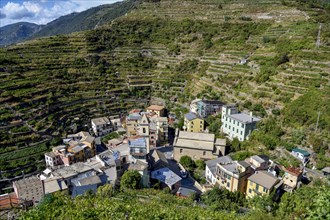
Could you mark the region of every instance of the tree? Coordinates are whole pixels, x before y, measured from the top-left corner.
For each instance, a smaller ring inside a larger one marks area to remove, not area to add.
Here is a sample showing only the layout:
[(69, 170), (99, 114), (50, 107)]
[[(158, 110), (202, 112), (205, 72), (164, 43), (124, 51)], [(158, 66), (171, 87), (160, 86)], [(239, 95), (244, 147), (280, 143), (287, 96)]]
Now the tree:
[(277, 207), (277, 203), (276, 203), (273, 201), (274, 193), (270, 194), (272, 195), (262, 195), (256, 196), (249, 200), (249, 203), (251, 207), (255, 210), (257, 210), (261, 211), (265, 213), (269, 212), (273, 212)]
[(102, 198), (111, 197), (113, 194), (114, 190), (112, 186), (112, 185), (109, 184), (105, 184), (105, 185), (98, 188), (97, 195), (98, 196)]
[(236, 152), (240, 150), (241, 150), (240, 147), (240, 143), (238, 139), (239, 138), (234, 138), (231, 144), (231, 151)]
[(131, 170), (127, 171), (123, 174), (121, 179), (120, 186), (121, 190), (126, 189), (136, 189), (140, 188), (141, 178), (142, 180), (140, 173), (138, 171), (134, 171)]
[(202, 195), (202, 201), (207, 205), (208, 205), (215, 210), (219, 211), (222, 210), (233, 211), (237, 211), (241, 205), (242, 207), (246, 202), (245, 196), (241, 193), (237, 191), (238, 192), (230, 192), (230, 191), (226, 189), (221, 189), (216, 187), (211, 190), (207, 191), (206, 193)]
[(195, 162), (193, 161), (191, 157), (184, 155), (186, 156), (182, 156), (180, 159), (180, 164), (182, 164), (187, 170), (192, 171), (193, 171), (193, 170), (195, 167)]
[(314, 202), (311, 203), (311, 207), (309, 209), (310, 214), (309, 215), (309, 219), (330, 219), (330, 187), (328, 186), (323, 186), (318, 191), (317, 195), (314, 201)]
[(196, 160), (195, 165), (196, 163), (197, 169), (202, 170), (206, 169), (205, 168), (205, 162), (202, 160)]

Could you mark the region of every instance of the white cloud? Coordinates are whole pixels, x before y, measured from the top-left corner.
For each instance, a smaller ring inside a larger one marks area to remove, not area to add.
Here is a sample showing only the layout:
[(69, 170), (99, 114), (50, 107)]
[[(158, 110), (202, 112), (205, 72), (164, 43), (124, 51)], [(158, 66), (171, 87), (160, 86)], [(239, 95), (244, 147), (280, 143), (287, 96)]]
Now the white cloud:
[(28, 2), (24, 2), (21, 4), (14, 3), (12, 2), (8, 2), (1, 10), (2, 13), (6, 15), (6, 18), (13, 19), (13, 20), (17, 19), (19, 20), (20, 19), (33, 17), (35, 16), (40, 12), (41, 8), (37, 3)]
[(24, 0), (20, 3), (10, 2), (10, 1), (1, 8), (0, 9), (0, 27), (6, 25), (13, 23), (24, 21), (29, 22), (40, 24), (45, 24), (61, 16), (75, 12), (80, 12), (93, 7), (104, 4), (109, 4), (123, 0), (55, 0), (32, 0), (26, 1)]

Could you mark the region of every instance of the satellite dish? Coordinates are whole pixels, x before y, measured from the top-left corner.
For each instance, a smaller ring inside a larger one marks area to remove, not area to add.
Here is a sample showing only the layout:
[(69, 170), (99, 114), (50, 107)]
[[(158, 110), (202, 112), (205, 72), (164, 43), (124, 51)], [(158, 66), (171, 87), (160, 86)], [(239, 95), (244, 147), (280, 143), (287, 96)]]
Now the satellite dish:
[(184, 127), (183, 125), (183, 129), (185, 132), (187, 127), (185, 125)]

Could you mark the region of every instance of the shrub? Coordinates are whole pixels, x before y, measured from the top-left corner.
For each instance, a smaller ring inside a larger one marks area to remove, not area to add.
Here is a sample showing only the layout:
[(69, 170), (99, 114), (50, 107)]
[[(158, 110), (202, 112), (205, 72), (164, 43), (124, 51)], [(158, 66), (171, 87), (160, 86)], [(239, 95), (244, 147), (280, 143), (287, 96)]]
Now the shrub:
[(128, 170), (130, 171), (126, 171), (121, 178), (120, 185), (121, 190), (128, 189), (139, 189), (141, 184), (141, 176), (139, 172), (134, 170)]
[(186, 155), (184, 157), (183, 155), (180, 159), (180, 164), (182, 164), (187, 170), (192, 171), (193, 171), (193, 170), (195, 167), (196, 166), (195, 163), (192, 159), (192, 158)]

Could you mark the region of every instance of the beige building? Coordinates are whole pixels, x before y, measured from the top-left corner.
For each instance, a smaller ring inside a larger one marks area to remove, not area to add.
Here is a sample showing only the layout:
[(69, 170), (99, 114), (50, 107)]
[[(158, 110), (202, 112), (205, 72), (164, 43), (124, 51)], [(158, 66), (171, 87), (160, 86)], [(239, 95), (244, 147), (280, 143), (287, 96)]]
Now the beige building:
[(239, 191), (243, 193), (245, 193), (246, 192), (247, 180), (253, 173), (253, 168), (252, 170), (251, 165), (244, 161), (231, 161), (233, 162), (223, 163), (219, 163), (217, 164), (216, 173), (217, 181), (220, 186), (220, 187), (225, 188), (230, 191), (232, 192)]
[(173, 145), (174, 150), (173, 148), (174, 160), (179, 161), (181, 157), (185, 155), (190, 156), (194, 160), (202, 159), (207, 160), (215, 158), (225, 155), (226, 151), (226, 139), (216, 139), (214, 134), (199, 133), (182, 131), (177, 130)]
[(245, 161), (249, 163), (254, 170), (264, 170), (268, 169), (268, 165), (269, 159), (265, 157), (267, 156), (262, 157), (262, 156), (261, 156), (256, 155), (252, 156), (246, 159)]
[(18, 199), (22, 202), (24, 201), (29, 202), (33, 202), (34, 204), (39, 203), (44, 195), (44, 191), (42, 181), (36, 176), (32, 176), (30, 177), (21, 179), (13, 182), (13, 187), (16, 195)]
[(251, 198), (257, 195), (268, 195), (272, 192), (275, 187), (275, 186), (279, 181), (279, 179), (266, 171), (256, 171), (253, 175), (248, 178), (247, 188), (246, 193), (247, 198)]
[(133, 136), (137, 136), (139, 134), (138, 129), (139, 122), (142, 118), (142, 115), (139, 113), (135, 112), (130, 114), (126, 117), (126, 124), (127, 136), (129, 137)]
[(150, 118), (150, 122), (154, 124), (156, 128), (156, 137), (157, 143), (158, 145), (167, 144), (168, 142), (168, 118), (166, 117), (155, 117), (155, 116)]
[(147, 112), (151, 113), (155, 113), (158, 117), (164, 117), (165, 115), (165, 107), (163, 106), (156, 105), (152, 105), (147, 108)]
[(288, 167), (289, 168), (284, 168), (285, 173), (283, 177), (283, 182), (285, 192), (286, 191), (291, 192), (298, 187), (302, 177), (302, 171), (300, 168)]
[(151, 148), (155, 148), (156, 146), (168, 143), (168, 121), (167, 117), (160, 117), (154, 113), (142, 112), (133, 112), (126, 117), (126, 128), (128, 137), (134, 137), (138, 136), (147, 137)]

